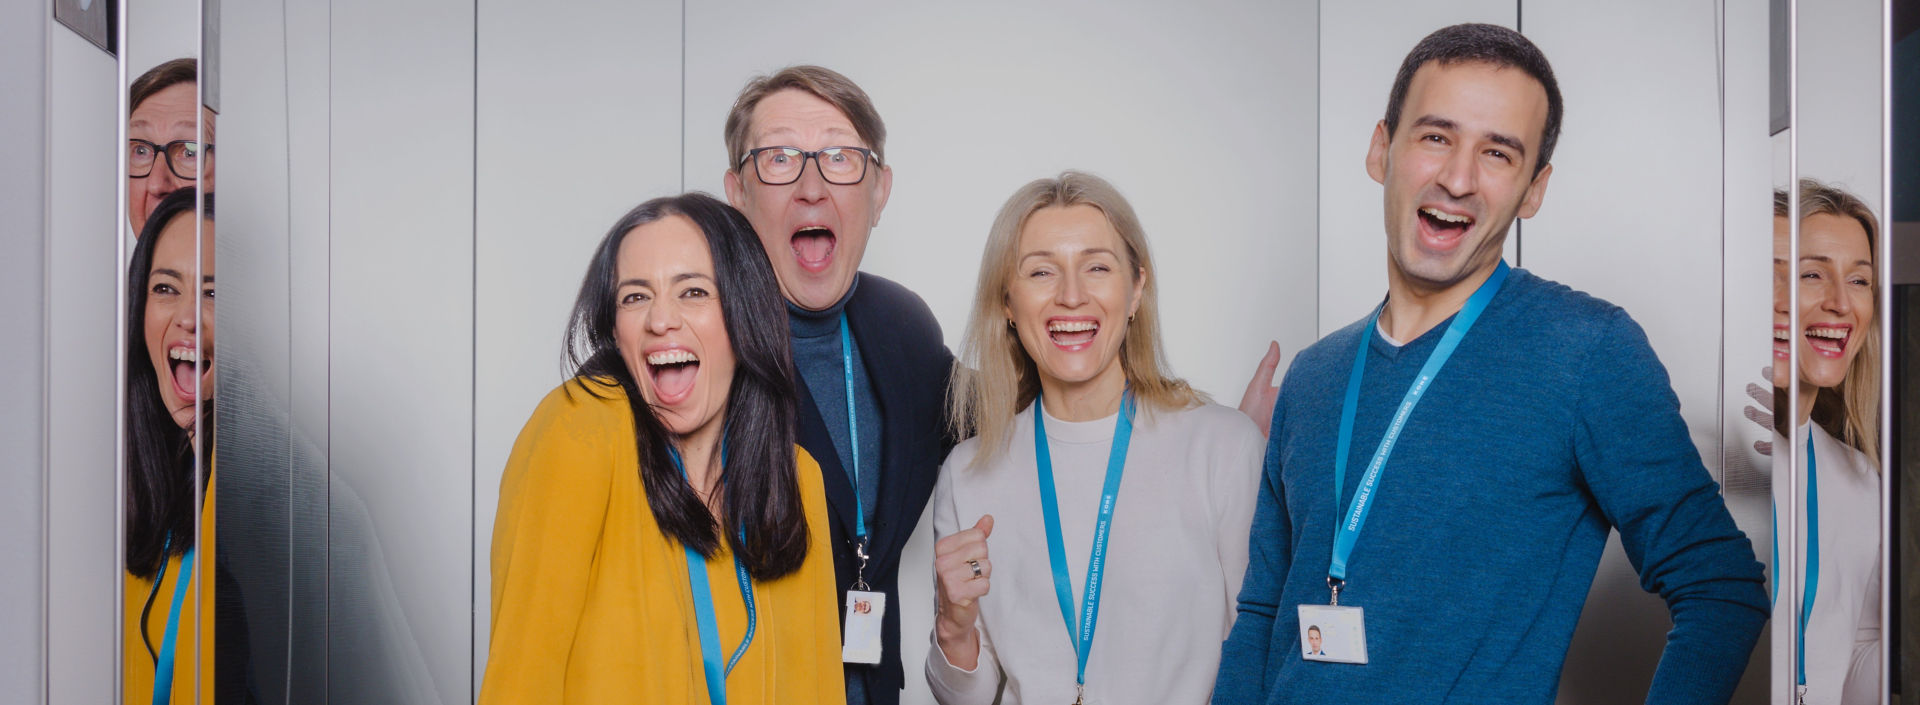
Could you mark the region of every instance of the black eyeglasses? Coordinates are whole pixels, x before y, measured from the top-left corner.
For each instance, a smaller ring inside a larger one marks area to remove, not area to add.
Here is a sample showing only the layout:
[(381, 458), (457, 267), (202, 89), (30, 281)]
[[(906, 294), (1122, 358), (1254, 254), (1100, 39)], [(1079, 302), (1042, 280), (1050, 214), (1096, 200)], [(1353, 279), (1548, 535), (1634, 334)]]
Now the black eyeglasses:
[(170, 171), (181, 180), (196, 180), (201, 172), (204, 151), (205, 160), (210, 161), (213, 145), (207, 144), (203, 148), (199, 142), (192, 140), (177, 140), (163, 145), (140, 139), (129, 139), (127, 158), (130, 178), (144, 178), (150, 175), (157, 159), (165, 160)]
[(849, 146), (829, 147), (816, 151), (808, 151), (786, 146), (772, 146), (751, 149), (735, 168), (742, 168), (750, 161), (754, 166), (757, 178), (766, 185), (784, 185), (796, 182), (802, 174), (807, 160), (812, 159), (826, 182), (838, 185), (857, 184), (863, 180), (869, 161), (877, 161), (871, 149)]

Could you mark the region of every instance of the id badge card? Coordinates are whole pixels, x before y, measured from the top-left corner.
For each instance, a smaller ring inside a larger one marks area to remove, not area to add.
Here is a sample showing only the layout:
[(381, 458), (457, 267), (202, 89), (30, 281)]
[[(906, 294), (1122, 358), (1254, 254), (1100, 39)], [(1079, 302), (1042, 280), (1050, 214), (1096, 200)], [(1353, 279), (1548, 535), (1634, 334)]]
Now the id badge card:
[(879, 664), (882, 654), (882, 627), (886, 604), (885, 593), (854, 590), (849, 590), (846, 594), (845, 624), (843, 631), (843, 663)]
[(1363, 609), (1358, 606), (1298, 605), (1300, 640), (1304, 660), (1338, 663), (1367, 664), (1368, 660), (1365, 634)]

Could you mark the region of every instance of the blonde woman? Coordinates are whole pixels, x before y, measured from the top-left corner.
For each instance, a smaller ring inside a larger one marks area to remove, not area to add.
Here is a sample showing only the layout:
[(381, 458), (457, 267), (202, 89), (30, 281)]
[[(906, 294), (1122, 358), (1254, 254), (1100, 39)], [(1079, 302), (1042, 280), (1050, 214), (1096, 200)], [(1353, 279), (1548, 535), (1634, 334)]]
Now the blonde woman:
[(1023, 186), (1003, 207), (988, 238), (961, 366), (950, 393), (956, 435), (971, 421), (979, 435), (960, 444), (947, 459), (933, 496), (937, 616), (925, 672), (937, 700), (948, 705), (1088, 702), (1199, 703), (1207, 701), (1243, 574), (1264, 440), (1251, 421), (1236, 410), (1214, 404), (1170, 373), (1160, 351), (1154, 270), (1144, 233), (1130, 206), (1109, 183), (1087, 174), (1071, 172)]
[[(1793, 679), (1807, 703), (1877, 703), (1881, 662), (1880, 479), (1877, 462), (1879, 405), (1879, 346), (1875, 252), (1878, 221), (1863, 202), (1846, 192), (1806, 178), (1800, 184), (1801, 230), (1799, 262), (1789, 262), (1789, 195), (1775, 192), (1774, 386), (1784, 394), (1789, 387), (1788, 345), (1799, 347), (1799, 381), (1795, 444), (1805, 455), (1806, 473), (1797, 495), (1803, 522), (1793, 545), (1801, 575), (1775, 577), (1775, 615), (1785, 618), (1788, 599), (1801, 600), (1801, 640), (1788, 642), (1785, 629), (1774, 630), (1773, 673)], [(1788, 286), (1799, 286), (1798, 330), (1792, 330)], [(1784, 482), (1774, 483), (1776, 516), (1786, 516)], [(1775, 569), (1782, 541), (1775, 539)]]

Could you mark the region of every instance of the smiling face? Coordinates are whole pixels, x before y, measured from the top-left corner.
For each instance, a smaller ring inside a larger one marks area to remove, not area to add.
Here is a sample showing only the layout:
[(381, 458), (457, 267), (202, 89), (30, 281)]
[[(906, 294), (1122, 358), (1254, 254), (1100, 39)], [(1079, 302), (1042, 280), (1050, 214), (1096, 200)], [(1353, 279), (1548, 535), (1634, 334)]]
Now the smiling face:
[[(773, 264), (784, 298), (805, 309), (822, 310), (834, 305), (851, 287), (873, 227), (878, 223), (890, 192), (891, 168), (869, 161), (863, 181), (848, 185), (827, 184), (816, 164), (808, 160), (798, 181), (774, 187), (761, 182), (751, 165), (727, 170), (724, 179), (729, 202), (748, 217)], [(746, 147), (790, 146), (809, 152), (836, 146), (867, 147), (846, 114), (816, 95), (797, 89), (785, 89), (764, 97), (753, 109)]]
[[(1775, 299), (1774, 304), (1774, 386), (1786, 389), (1787, 347), (1789, 340), (1799, 339), (1800, 383), (1810, 388), (1835, 388), (1841, 385), (1865, 341), (1875, 313), (1873, 253), (1865, 229), (1853, 218), (1823, 212), (1802, 219), (1799, 266), (1789, 267), (1789, 224), (1787, 218), (1774, 218)], [(1796, 280), (1799, 287), (1799, 331), (1791, 329), (1789, 287)]]
[[(159, 233), (148, 274), (143, 330), (149, 358), (155, 370), (162, 402), (180, 427), (191, 429), (199, 401), (213, 397), (215, 379), (212, 352), (214, 348), (214, 222), (202, 220), (203, 238), (197, 269), (194, 236), (196, 218), (185, 212), (171, 220)], [(195, 361), (199, 362), (199, 375), (195, 374)]]
[(1052, 389), (1090, 384), (1124, 386), (1125, 374), (1118, 360), (1130, 318), (1137, 309), (1147, 274), (1132, 264), (1124, 242), (1101, 210), (1089, 205), (1043, 207), (1030, 215), (1020, 233), (1014, 272), (1008, 284), (1004, 311), (1029, 357), (1036, 363), (1044, 387)]
[[(172, 85), (147, 97), (129, 116), (128, 138), (144, 140), (163, 146), (175, 141), (196, 139), (196, 114), (205, 117), (204, 140), (206, 144), (215, 144), (213, 113), (206, 111), (196, 111), (197, 83), (187, 82)], [(156, 154), (152, 172), (146, 178), (128, 178), (128, 217), (134, 233), (138, 235), (144, 228), (149, 217), (164, 197), (180, 189), (192, 187), (196, 181), (178, 178), (169, 167), (165, 157)], [(206, 171), (200, 178), (209, 194), (215, 190), (210, 154), (205, 165)]]
[(673, 215), (634, 228), (623, 239), (617, 252), (615, 334), (617, 348), (642, 393), (671, 433), (682, 436), (715, 430), (723, 423), (735, 362), (720, 303), (713, 260), (704, 234), (685, 216)]
[(1397, 131), (1389, 137), (1384, 121), (1377, 125), (1367, 159), (1368, 175), (1383, 185), (1391, 276), (1419, 292), (1442, 292), (1496, 266), (1513, 219), (1532, 217), (1539, 208), (1552, 168), (1549, 164), (1536, 177), (1534, 166), (1547, 119), (1548, 99), (1542, 84), (1521, 70), (1481, 62), (1429, 63), (1418, 69), (1410, 82)]

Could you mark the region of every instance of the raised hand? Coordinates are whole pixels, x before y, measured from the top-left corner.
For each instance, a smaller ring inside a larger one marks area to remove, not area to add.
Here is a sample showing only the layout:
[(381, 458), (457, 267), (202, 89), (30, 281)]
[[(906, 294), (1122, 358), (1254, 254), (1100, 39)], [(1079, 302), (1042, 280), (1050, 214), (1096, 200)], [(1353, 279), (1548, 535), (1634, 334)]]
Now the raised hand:
[(1279, 389), (1272, 381), (1281, 358), (1281, 348), (1276, 341), (1270, 341), (1269, 347), (1248, 384), (1239, 406), (1240, 411), (1254, 421), (1263, 437), (1268, 433), (1271, 425), (1273, 411)]
[(979, 642), (975, 627), (979, 612), (977, 600), (989, 592), (992, 567), (988, 555), (987, 539), (993, 528), (992, 515), (983, 515), (973, 527), (939, 539), (935, 545), (936, 601), (938, 613), (935, 626), (936, 637), (949, 662), (958, 667), (970, 670), (977, 665)]
[[(1768, 431), (1775, 430), (1773, 420), (1774, 391), (1771, 385), (1773, 367), (1769, 365), (1761, 369), (1761, 378), (1769, 382), (1766, 387), (1750, 382), (1746, 385), (1746, 392), (1759, 406), (1749, 405), (1743, 409), (1744, 417)], [(1765, 440), (1754, 442), (1754, 449), (1763, 456), (1771, 456), (1772, 442)]]

